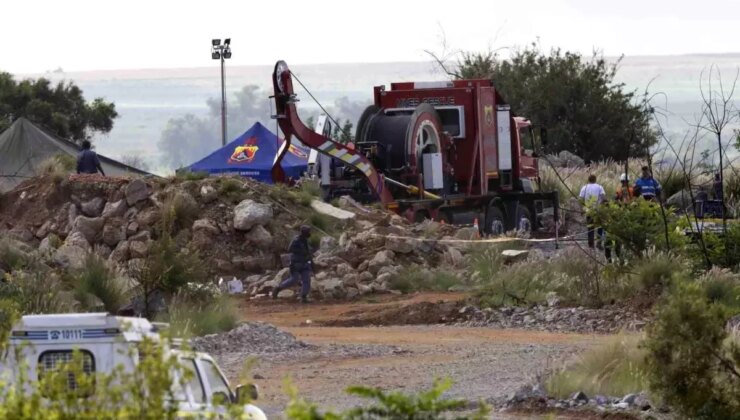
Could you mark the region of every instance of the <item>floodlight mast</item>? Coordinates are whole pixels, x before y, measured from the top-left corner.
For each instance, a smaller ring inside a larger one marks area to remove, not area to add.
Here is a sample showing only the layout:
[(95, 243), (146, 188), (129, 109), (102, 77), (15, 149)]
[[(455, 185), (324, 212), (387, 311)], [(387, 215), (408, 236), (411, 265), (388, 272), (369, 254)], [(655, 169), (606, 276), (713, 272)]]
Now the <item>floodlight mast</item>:
[(227, 121), (226, 116), (225, 85), (225, 59), (231, 59), (230, 38), (226, 38), (222, 45), (220, 39), (212, 39), (212, 47), (211, 49), (212, 59), (216, 60), (220, 60), (221, 68), (221, 92), (222, 96), (221, 107), (222, 133), (222, 145), (225, 146), (226, 142)]

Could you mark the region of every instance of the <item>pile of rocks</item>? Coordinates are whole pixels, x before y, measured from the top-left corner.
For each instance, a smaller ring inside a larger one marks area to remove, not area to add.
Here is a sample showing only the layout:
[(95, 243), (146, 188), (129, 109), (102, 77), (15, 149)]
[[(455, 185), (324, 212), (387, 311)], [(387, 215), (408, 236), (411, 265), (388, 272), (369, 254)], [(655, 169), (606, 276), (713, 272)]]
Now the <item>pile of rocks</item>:
[(547, 331), (589, 333), (613, 333), (624, 330), (631, 331), (640, 331), (646, 324), (646, 319), (639, 314), (623, 307), (608, 307), (593, 309), (581, 307), (571, 308), (565, 308), (541, 305), (530, 308), (522, 307), (506, 307), (495, 309), (489, 308), (481, 309), (474, 306), (465, 306), (459, 310), (459, 324), (466, 326), (527, 329)]
[(543, 409), (553, 409), (576, 410), (606, 412), (623, 412), (627, 411), (652, 418), (659, 413), (665, 413), (668, 411), (663, 407), (658, 407), (650, 401), (645, 393), (633, 393), (620, 397), (614, 397), (599, 395), (591, 397), (580, 391), (574, 393), (570, 398), (562, 399), (549, 397), (541, 384), (524, 386), (512, 394), (504, 404), (504, 411), (525, 407), (530, 408), (534, 406)]
[(246, 354), (265, 354), (280, 353), (311, 348), (312, 346), (296, 339), (292, 334), (280, 330), (271, 325), (258, 322), (246, 322), (227, 332), (208, 335), (191, 339), (191, 344), (195, 350), (216, 355), (225, 353), (240, 352)]

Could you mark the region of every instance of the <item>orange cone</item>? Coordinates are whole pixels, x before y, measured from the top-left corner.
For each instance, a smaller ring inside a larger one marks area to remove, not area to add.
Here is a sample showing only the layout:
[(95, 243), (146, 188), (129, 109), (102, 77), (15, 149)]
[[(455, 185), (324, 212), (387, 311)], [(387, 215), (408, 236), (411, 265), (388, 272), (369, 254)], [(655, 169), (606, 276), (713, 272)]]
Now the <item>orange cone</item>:
[(474, 226), (476, 238), (480, 239), (480, 230), (478, 220), (478, 218), (475, 218), (474, 221), (473, 228)]

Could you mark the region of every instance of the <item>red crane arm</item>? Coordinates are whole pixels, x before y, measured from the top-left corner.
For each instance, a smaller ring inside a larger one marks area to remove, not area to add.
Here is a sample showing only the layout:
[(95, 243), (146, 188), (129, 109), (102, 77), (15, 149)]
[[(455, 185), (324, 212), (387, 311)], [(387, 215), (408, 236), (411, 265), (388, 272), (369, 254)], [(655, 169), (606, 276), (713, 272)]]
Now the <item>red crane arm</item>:
[(319, 152), (340, 160), (358, 170), (364, 174), (371, 188), (376, 194), (379, 200), (385, 205), (393, 202), (393, 198), (389, 190), (385, 186), (383, 177), (364, 155), (343, 145), (308, 128), (299, 118), (295, 104), (296, 96), (293, 89), (291, 73), (285, 61), (277, 61), (273, 75), (273, 83), (275, 95), (276, 117), (285, 139), (275, 158), (272, 169), (272, 177), (274, 182), (286, 182), (286, 176), (280, 164), (283, 157), (290, 147), (291, 139), (294, 135), (303, 143)]

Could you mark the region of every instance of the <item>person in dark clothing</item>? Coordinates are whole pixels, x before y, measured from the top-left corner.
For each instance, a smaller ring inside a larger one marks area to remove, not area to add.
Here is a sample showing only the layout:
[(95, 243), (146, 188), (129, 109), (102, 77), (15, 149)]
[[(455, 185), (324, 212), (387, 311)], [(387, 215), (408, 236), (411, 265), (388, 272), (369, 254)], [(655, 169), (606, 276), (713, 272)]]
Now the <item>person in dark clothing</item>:
[(715, 200), (719, 200), (719, 201), (723, 200), (723, 187), (720, 175), (719, 173), (716, 173), (714, 178), (713, 187)]
[(290, 256), (290, 277), (282, 281), (272, 292), (272, 298), (275, 299), (281, 290), (291, 287), (301, 281), (301, 300), (304, 304), (308, 302), (308, 295), (310, 292), (310, 278), (312, 271), (313, 264), (312, 253), (309, 246), (308, 241), (311, 235), (311, 227), (305, 225), (301, 227), (300, 234), (295, 237), (290, 244), (289, 248)]
[(77, 174), (95, 174), (99, 171), (104, 176), (106, 176), (96, 153), (91, 150), (91, 143), (86, 139), (82, 144), (82, 151), (80, 151), (77, 157)]

